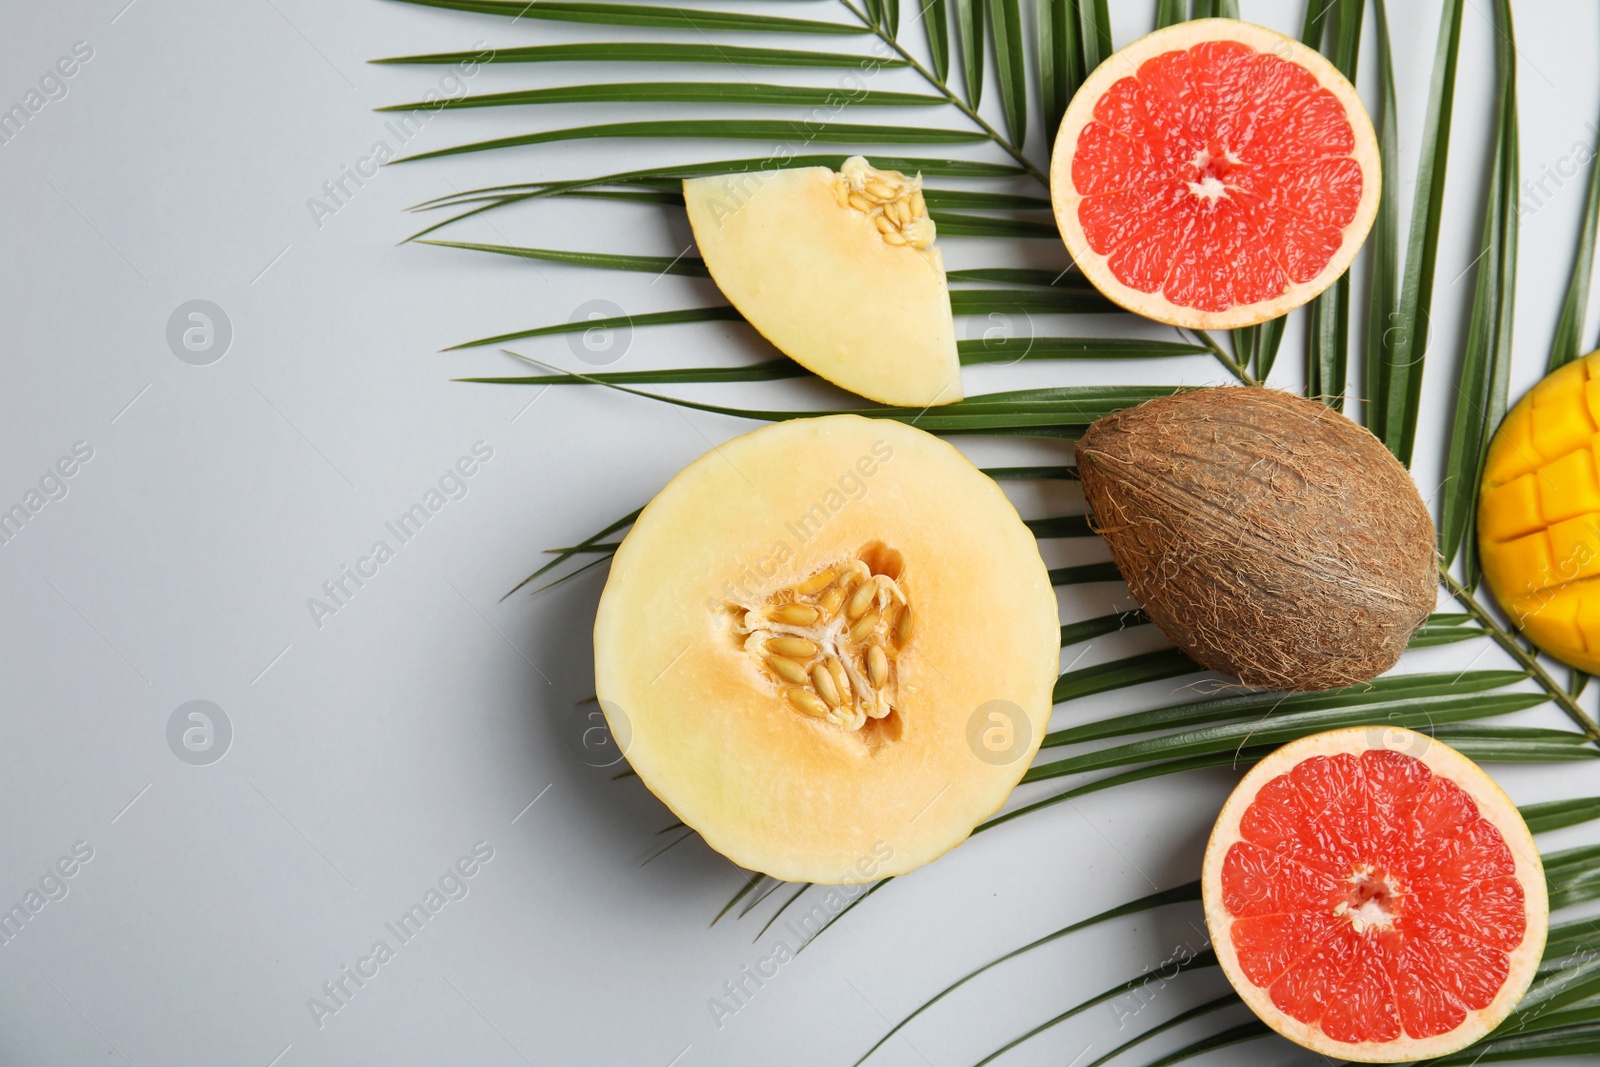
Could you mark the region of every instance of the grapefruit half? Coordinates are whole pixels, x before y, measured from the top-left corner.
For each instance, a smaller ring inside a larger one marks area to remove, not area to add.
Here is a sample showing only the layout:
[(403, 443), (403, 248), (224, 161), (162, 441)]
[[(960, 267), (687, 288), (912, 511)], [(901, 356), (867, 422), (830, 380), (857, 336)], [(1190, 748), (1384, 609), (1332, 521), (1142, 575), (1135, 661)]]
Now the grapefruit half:
[(1317, 296), (1348, 268), (1373, 223), (1380, 195), (1379, 153), (1370, 118), (1351, 84), (1319, 53), (1270, 29), (1231, 19), (1202, 19), (1161, 29), (1116, 52), (1088, 77), (1066, 111), (1055, 145), (1051, 171), (1052, 201), (1059, 229), (1078, 267), (1111, 301), (1151, 319), (1194, 329), (1237, 328), (1277, 317)]
[(1445, 744), (1408, 730), (1380, 726), (1343, 729), (1304, 738), (1278, 749), (1250, 771), (1229, 798), (1212, 833), (1204, 859), (1202, 890), (1209, 931), (1219, 962), (1235, 990), (1264, 1022), (1288, 1039), (1331, 1058), (1370, 1062), (1399, 1062), (1442, 1056), (1476, 1041), (1500, 1024), (1525, 993), (1538, 966), (1546, 938), (1548, 898), (1539, 854), (1517, 809), (1480, 767)]

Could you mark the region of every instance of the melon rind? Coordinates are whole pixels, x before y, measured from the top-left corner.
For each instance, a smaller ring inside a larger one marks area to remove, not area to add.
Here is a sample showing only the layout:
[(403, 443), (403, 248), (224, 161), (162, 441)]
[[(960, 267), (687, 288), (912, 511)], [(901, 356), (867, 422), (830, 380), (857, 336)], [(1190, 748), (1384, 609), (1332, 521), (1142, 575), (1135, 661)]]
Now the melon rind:
[[(1549, 904), (1547, 887), (1539, 851), (1517, 807), (1492, 779), (1472, 760), (1438, 740), (1398, 727), (1376, 726), (1339, 729), (1302, 738), (1279, 748), (1253, 767), (1229, 796), (1211, 834), (1204, 857), (1201, 881), (1202, 897), (1212, 947), (1231, 986), (1259, 1018), (1281, 1036), (1332, 1059), (1362, 1062), (1409, 1062), (1447, 1055), (1478, 1041), (1500, 1024), (1524, 996), (1538, 969), (1547, 936)], [(1267, 989), (1256, 986), (1242, 972), (1230, 935), (1232, 918), (1224, 905), (1221, 880), (1224, 861), (1231, 846), (1240, 839), (1240, 821), (1263, 785), (1312, 757), (1362, 753), (1380, 747), (1402, 752), (1422, 760), (1434, 774), (1450, 780), (1470, 796), (1482, 815), (1498, 829), (1514, 857), (1526, 907), (1526, 929), (1522, 943), (1510, 954), (1507, 979), (1488, 1006), (1468, 1013), (1461, 1026), (1445, 1034), (1419, 1039), (1405, 1034), (1393, 1041), (1356, 1044), (1332, 1040), (1317, 1025), (1304, 1023), (1275, 1007)]]
[(886, 244), (869, 217), (840, 202), (834, 191), (835, 172), (823, 166), (701, 177), (683, 181), (685, 204), (699, 251), (719, 289), (754, 328), (797, 363), (846, 390), (884, 404), (916, 408), (947, 404), (963, 399), (959, 358), (943, 260), (937, 245), (924, 249)]
[[(1376, 215), (1381, 193), (1378, 144), (1371, 120), (1355, 89), (1323, 55), (1297, 41), (1263, 26), (1232, 19), (1202, 19), (1174, 25), (1148, 34), (1110, 56), (1084, 82), (1067, 107), (1055, 141), (1050, 176), (1052, 206), (1061, 235), (1075, 263), (1103, 295), (1121, 307), (1151, 319), (1183, 328), (1211, 330), (1246, 327), (1283, 315), (1319, 295), (1346, 271), (1363, 244)], [(1141, 64), (1152, 57), (1215, 40), (1235, 41), (1302, 66), (1342, 103), (1356, 142), (1352, 156), (1363, 170), (1363, 194), (1338, 251), (1318, 275), (1305, 283), (1289, 282), (1287, 290), (1277, 298), (1214, 312), (1181, 306), (1168, 301), (1161, 292), (1147, 293), (1124, 284), (1108, 269), (1108, 257), (1093, 251), (1078, 219), (1079, 195), (1071, 177), (1071, 162), (1082, 128), (1093, 119), (1095, 106), (1116, 81), (1135, 74)]]
[[(908, 872), (951, 849), (1001, 806), (1030, 763), (1047, 728), (1060, 658), (1056, 597), (1035, 540), (999, 487), (947, 442), (899, 422), (844, 415), (782, 422), (724, 443), (687, 467), (645, 508), (615, 555), (595, 624), (596, 694), (641, 781), (712, 847), (739, 865), (783, 880), (831, 884), (857, 883)], [(876, 541), (903, 555), (900, 583), (913, 607), (914, 635), (899, 660), (902, 739), (872, 749), (838, 726), (794, 712), (729, 631), (724, 605), (740, 583), (791, 585)], [(1029, 743), (1004, 765), (982, 760), (967, 740), (975, 711), (1000, 699), (1024, 714)]]

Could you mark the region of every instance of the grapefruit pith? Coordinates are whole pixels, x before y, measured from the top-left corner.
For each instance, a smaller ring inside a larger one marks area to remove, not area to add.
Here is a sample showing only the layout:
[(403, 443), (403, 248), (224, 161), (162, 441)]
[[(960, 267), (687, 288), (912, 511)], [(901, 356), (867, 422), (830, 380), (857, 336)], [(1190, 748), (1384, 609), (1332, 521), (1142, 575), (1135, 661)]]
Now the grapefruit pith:
[(1400, 1062), (1446, 1055), (1478, 1040), (1505, 1019), (1526, 991), (1539, 964), (1546, 937), (1548, 901), (1542, 865), (1529, 832), (1516, 808), (1481, 768), (1443, 743), (1402, 728), (1357, 727), (1305, 737), (1274, 752), (1248, 773), (1226, 803), (1208, 843), (1201, 889), (1213, 948), (1232, 986), (1259, 1017), (1279, 1034), (1328, 1057), (1370, 1062)]
[(1202, 19), (1161, 29), (1116, 52), (1087, 78), (1065, 113), (1055, 145), (1051, 170), (1052, 204), (1062, 236), (1078, 267), (1110, 300), (1147, 318), (1194, 329), (1236, 328), (1275, 318), (1317, 296), (1347, 269), (1372, 225), (1380, 194), (1379, 152), (1371, 121), (1351, 84), (1319, 53), (1270, 29), (1231, 19)]

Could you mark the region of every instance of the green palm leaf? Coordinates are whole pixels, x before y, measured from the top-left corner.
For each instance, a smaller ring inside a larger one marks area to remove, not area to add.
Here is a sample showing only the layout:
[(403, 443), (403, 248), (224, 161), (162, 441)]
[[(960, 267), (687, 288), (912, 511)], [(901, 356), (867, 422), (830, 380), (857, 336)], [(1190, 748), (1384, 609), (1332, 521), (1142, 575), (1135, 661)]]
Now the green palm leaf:
[(1120, 311), (1095, 290), (1080, 288), (1037, 291), (980, 289), (976, 290), (955, 290), (950, 293), (951, 310), (958, 315), (976, 315), (1030, 313), (1114, 313)]
[(1037, 37), (1036, 52), (1039, 69), (1043, 118), (1048, 141), (1052, 146), (1066, 109), (1083, 78), (1083, 53), (1079, 37), (1080, 17), (1077, 8), (1078, 0), (1038, 0), (1035, 14)]
[(1297, 693), (1261, 692), (1225, 696), (1129, 713), (1048, 733), (1042, 747), (1050, 748), (1143, 733), (1301, 712), (1363, 707), (1376, 717), (1413, 706), (1425, 708), (1427, 700), (1451, 700), (1464, 695), (1501, 689), (1527, 679), (1525, 674), (1513, 670), (1476, 671), (1383, 676), (1365, 685), (1317, 692)]
[(1115, 51), (1112, 35), (1108, 0), (1076, 0), (1080, 18), (1080, 39), (1084, 56), (1083, 73), (1085, 77), (1091, 73)]
[(1431, 327), (1431, 311), (1446, 175), (1464, 0), (1447, 0), (1441, 19), (1431, 79), (1429, 99), (1415, 185), (1414, 199), (1397, 309), (1389, 317), (1379, 349), (1369, 351), (1378, 364), (1374, 393), (1369, 398), (1379, 437), (1402, 462), (1409, 465), (1413, 452), (1424, 364)]
[(1008, 363), (1021, 359), (1107, 359), (1166, 358), (1206, 353), (1204, 347), (1178, 342), (1145, 341), (1141, 340), (1064, 337), (1012, 337), (957, 341), (962, 365), (999, 362)]
[[(1343, 411), (1347, 383), (1349, 340), (1350, 280), (1347, 272), (1327, 290), (1307, 305), (1307, 393), (1337, 410)], [(1355, 82), (1364, 7), (1363, 0), (1329, 0), (1331, 7), (1325, 31), (1329, 39), (1324, 49), (1344, 76)]]
[(624, 384), (664, 384), (749, 382), (772, 381), (807, 376), (810, 372), (787, 358), (736, 367), (718, 368), (682, 368), (647, 371), (597, 372), (581, 377), (568, 374), (555, 374), (501, 377), (463, 377), (454, 381), (485, 384), (547, 385), (580, 385), (594, 382)]
[(1388, 414), (1387, 390), (1390, 384), (1384, 357), (1386, 340), (1399, 312), (1399, 174), (1398, 125), (1392, 56), (1385, 0), (1374, 0), (1378, 74), (1378, 100), (1375, 117), (1382, 191), (1367, 256), (1369, 267), (1367, 328), (1365, 342), (1366, 399), (1366, 427), (1381, 440), (1388, 441), (1385, 421)]
[(1142, 610), (1135, 609), (1110, 614), (1061, 626), (1060, 631), (1060, 643), (1063, 648), (1109, 634), (1135, 627), (1149, 624), (1149, 619)]
[(856, 1061), (855, 1067), (859, 1067), (875, 1051), (910, 1022), (936, 1003), (980, 975), (1005, 962), (1076, 932), (1110, 920), (1170, 905), (1194, 902), (1200, 899), (1199, 882), (1191, 882), (1174, 888), (1153, 893), (1126, 904), (1111, 908), (1066, 926), (1020, 947), (967, 973), (932, 996), (894, 1026)]
[(1570, 799), (1525, 806), (1520, 810), (1531, 832), (1537, 834), (1578, 824), (1600, 818), (1600, 796)]
[[(1441, 557), (1447, 565), (1454, 560), (1467, 539), (1489, 437), (1504, 413), (1507, 399), (1518, 239), (1517, 204), (1519, 192), (1518, 135), (1515, 82), (1516, 54), (1509, 7), (1502, 1), (1496, 44), (1497, 65), (1500, 71), (1496, 129), (1490, 183), (1471, 317), (1457, 385), (1457, 399), (1448, 452), (1439, 527)], [(1468, 552), (1466, 587), (1475, 587), (1475, 566)]]
[(671, 81), (575, 85), (446, 98), (431, 103), (417, 102), (379, 107), (377, 111), (412, 111), (427, 108), (443, 110), (554, 104), (636, 102), (659, 103), (723, 103), (752, 105), (837, 106), (934, 106), (946, 103), (941, 97), (918, 93), (875, 91), (845, 92), (836, 87), (787, 86), (749, 82), (689, 82)]
[(855, 125), (789, 120), (696, 119), (613, 123), (539, 132), (472, 143), (419, 153), (391, 161), (398, 163), (578, 139), (629, 138), (679, 138), (749, 140), (862, 145), (885, 144), (960, 144), (984, 141), (986, 135), (973, 131), (877, 125)]
[[(886, 68), (902, 68), (909, 65), (906, 60), (847, 53), (834, 53), (760, 47), (685, 43), (620, 43), (566, 44), (500, 48), (481, 51), (436, 53), (371, 60), (375, 64), (404, 65), (467, 65), (479, 63), (610, 62), (639, 63), (690, 63), (743, 66), (857, 68), (869, 61)], [(435, 102), (417, 106), (431, 108), (437, 106)]]
[(540, 0), (536, 4), (523, 0), (396, 0), (404, 3), (460, 11), (506, 16), (515, 20), (528, 19), (625, 26), (696, 30), (703, 31), (776, 32), (843, 35), (868, 33), (866, 27), (793, 18), (614, 3), (565, 2), (561, 0)]
[[(486, 197), (507, 203), (561, 194), (572, 190), (600, 186), (621, 185), (636, 182), (809, 166), (824, 166), (837, 170), (849, 156), (840, 154), (772, 156), (725, 160), (704, 163), (667, 165), (590, 178), (548, 182), (524, 183), (467, 190), (432, 199), (415, 206), (412, 210), (430, 210), (454, 206)], [(884, 168), (932, 176), (975, 178), (1005, 178), (1026, 173), (1018, 167), (981, 161), (930, 158), (874, 156), (876, 163)]]
[(1059, 240), (1059, 232), (1054, 224), (1015, 219), (999, 219), (938, 211), (930, 208), (929, 214), (936, 224), (939, 237), (982, 237)]
[(709, 272), (701, 259), (689, 257), (640, 256), (544, 249), (483, 243), (434, 240), (422, 240), (417, 243), (588, 267), (625, 271), (635, 271), (661, 275), (668, 274), (695, 277), (709, 277)]
[[(970, 210), (1049, 210), (1050, 205), (1048, 199), (1023, 195), (965, 190), (936, 189), (924, 187), (923, 191), (925, 199), (930, 208), (962, 208)], [(952, 276), (960, 272), (948, 272)]]
[(1583, 333), (1593, 272), (1597, 233), (1600, 229), (1600, 167), (1591, 166), (1584, 215), (1572, 272), (1547, 363), (1547, 370), (1551, 371), (1579, 357), (1584, 351)]
[(1244, 744), (1278, 745), (1308, 734), (1353, 726), (1398, 726), (1422, 730), (1436, 725), (1509, 714), (1545, 703), (1549, 698), (1543, 693), (1507, 693), (1469, 699), (1445, 696), (1426, 701), (1409, 701), (1379, 717), (1363, 707), (1324, 709), (1293, 712), (1257, 722), (1230, 723), (1174, 733), (1157, 738), (1132, 742), (1032, 766), (1024, 776), (1024, 782), (1045, 780), (1066, 775), (1156, 760), (1234, 751)]
[(1069, 268), (1059, 271), (1024, 268), (976, 268), (949, 271), (947, 277), (950, 282), (984, 281), (1002, 284), (1068, 288), (1092, 290), (1092, 285), (1081, 275)]
[(936, 81), (942, 83), (948, 80), (950, 61), (948, 18), (944, 0), (919, 0), (922, 17)]
[(1237, 1006), (1242, 1002), (1231, 993), (1180, 1013), (1119, 1045), (1100, 1057), (1082, 1066), (1085, 1067), (1101, 1067), (1133, 1047), (1168, 1030), (1197, 1018), (1231, 1006)]
[[(645, 313), (635, 315), (555, 324), (491, 336), (451, 346), (443, 351), (456, 351), (548, 335), (587, 331), (593, 329), (603, 330), (696, 322), (742, 320), (736, 309), (729, 306), (712, 307)], [(457, 243), (445, 247), (460, 247)]]
[(979, 106), (983, 86), (984, 32), (985, 19), (984, 10), (985, 0), (954, 0), (956, 31), (962, 62), (967, 103), (974, 107)]
[(1119, 659), (1103, 664), (1066, 672), (1060, 676), (1053, 690), (1053, 703), (1057, 704), (1133, 685), (1196, 673), (1206, 670), (1180, 650), (1170, 648)]
[(993, 36), (1002, 102), (1011, 143), (1019, 149), (1023, 147), (1028, 131), (1027, 97), (1028, 91), (1020, 0), (987, 0), (991, 30)]
[[(1128, 994), (1139, 992), (1160, 980), (1168, 981), (1185, 972), (1218, 965), (1215, 955), (1210, 949), (1173, 958), (1170, 962), (1165, 962), (1155, 974), (1148, 971), (1077, 1004), (1059, 1013), (995, 1050), (976, 1063), (973, 1067), (983, 1067), (1026, 1041), (1095, 1006)], [(1224, 998), (1218, 1005), (1225, 1004), (1237, 998)]]

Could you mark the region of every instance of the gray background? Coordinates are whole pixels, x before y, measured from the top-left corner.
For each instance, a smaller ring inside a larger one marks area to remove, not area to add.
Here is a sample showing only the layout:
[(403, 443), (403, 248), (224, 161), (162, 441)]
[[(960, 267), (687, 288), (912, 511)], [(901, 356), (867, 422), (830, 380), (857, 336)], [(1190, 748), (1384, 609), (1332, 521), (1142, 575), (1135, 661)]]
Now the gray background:
[[(518, 372), (495, 350), (438, 355), (447, 343), (556, 321), (595, 298), (641, 313), (712, 298), (705, 282), (589, 271), (396, 244), (419, 225), (405, 206), (461, 187), (623, 170), (641, 159), (637, 145), (596, 142), (386, 168), (319, 224), (307, 202), (389, 135), (372, 107), (421, 98), (444, 70), (367, 66), (373, 56), (597, 37), (578, 25), (523, 24), (362, 0), (99, 0), (49, 5), (6, 0), (0, 44), (0, 108), (10, 108), (79, 40), (94, 56), (0, 153), (7, 235), (0, 249), (0, 506), (16, 502), (80, 440), (94, 455), (0, 554), (0, 902), (17, 903), (80, 840), (94, 855), (0, 954), (0, 1062), (7, 1064), (846, 1064), (901, 1015), (967, 968), (1079, 916), (1193, 877), (1210, 820), (1234, 776), (1212, 772), (1096, 795), (991, 833), (876, 896), (717, 1026), (706, 1002), (790, 933), (746, 920), (707, 927), (742, 875), (694, 839), (642, 867), (672, 818), (645, 790), (581, 759), (582, 699), (592, 692), (587, 633), (603, 571), (541, 595), (498, 599), (553, 546), (572, 542), (642, 503), (685, 462), (750, 425), (604, 392), (453, 385), (451, 376)], [(1008, 965), (928, 1013), (874, 1063), (963, 1065), (1054, 1012), (1200, 940), (1195, 909), (1157, 913), (1077, 937)], [(1493, 65), (1487, 0), (1469, 0), (1418, 479), (1432, 493), (1476, 236)], [(1524, 175), (1594, 144), (1600, 23), (1591, 2), (1519, 3)], [(655, 208), (554, 200), (459, 228), (464, 239), (673, 255), (688, 248), (686, 223)], [(1569, 265), (1587, 170), (1525, 204), (1515, 394), (1538, 376)], [(469, 886), (319, 1029), (306, 1001), (357, 959), (477, 841), (494, 849)], [(306, 602), (358, 557), (480, 440), (494, 455), (422, 531), (319, 628)], [(1094, 1011), (1030, 1044), (1006, 1062), (1062, 1064), (1220, 991), (1214, 972), (1162, 987), (1134, 1021), (1134, 1000)], [(1439, 5), (1392, 2), (1407, 209)], [(635, 332), (617, 368), (745, 360), (763, 350), (740, 326), (717, 324)], [(459, 113), (434, 117), (413, 149), (532, 129), (680, 112), (635, 106)], [(1216, 363), (1196, 358), (1153, 367), (1046, 365), (969, 371), (969, 392), (1052, 382), (1219, 380)], [(231, 349), (207, 367), (176, 359), (166, 340), (169, 316), (194, 299), (214, 301), (232, 324)], [(211, 700), (231, 722), (232, 746), (210, 766), (179, 760), (166, 739), (175, 708)], [(1518, 802), (1595, 792), (1591, 766), (1495, 769)], [(705, 390), (723, 400), (802, 404), (839, 395), (786, 383)], [(1482, 641), (1407, 657), (1405, 669), (1501, 665), (1501, 655)], [(472, 92), (573, 81), (570, 68), (482, 70)], [(651, 160), (756, 156), (760, 144), (661, 144), (645, 149)], [(1164, 701), (1170, 682), (1073, 705), (1073, 718)], [(1051, 461), (1058, 449), (964, 441), (979, 460)], [(1286, 1044), (1269, 1041), (1221, 1054), (1231, 1062), (1309, 1062)], [(1292, 31), (1301, 5), (1245, 0), (1246, 16)], [(1153, 4), (1117, 2), (1118, 42), (1148, 30)], [(1062, 596), (1067, 620), (1108, 611), (1105, 586)], [(1095, 642), (1079, 666), (1154, 646), (1147, 635)], [(995, 263), (997, 250), (972, 240), (946, 242), (953, 267)], [(559, 336), (520, 347), (538, 358), (581, 367)], [(1104, 559), (1099, 544), (1050, 545), (1050, 562)], [(832, 83), (839, 73), (761, 69), (758, 80)], [(1127, 321), (1083, 319), (1038, 330), (1127, 332)], [(1064, 504), (1024, 487), (1017, 499), (1028, 514), (1055, 514)], [(846, 18), (830, 0), (796, 0), (784, 13)], [(1298, 385), (1298, 324), (1274, 381)], [(698, 75), (609, 67), (591, 80)], [(919, 90), (914, 78), (886, 72), (874, 86)], [(1545, 840), (1546, 847), (1594, 839), (1582, 827)], [(1565, 726), (1549, 707), (1518, 721)], [(862, 38), (791, 42), (865, 49)]]

